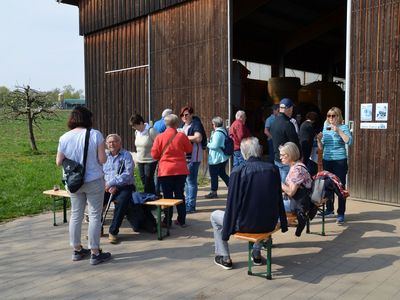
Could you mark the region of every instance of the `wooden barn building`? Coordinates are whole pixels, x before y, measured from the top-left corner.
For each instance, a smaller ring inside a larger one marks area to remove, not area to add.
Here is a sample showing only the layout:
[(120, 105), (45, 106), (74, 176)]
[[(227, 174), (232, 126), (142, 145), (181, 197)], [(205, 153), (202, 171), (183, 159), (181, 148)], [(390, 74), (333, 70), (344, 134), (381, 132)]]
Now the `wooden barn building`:
[[(272, 77), (284, 77), (286, 68), (322, 74), (323, 82), (332, 82), (335, 77), (346, 78), (345, 97), (337, 104), (345, 110), (345, 120), (352, 128), (354, 143), (349, 149), (349, 162), (348, 185), (352, 198), (400, 205), (400, 103), (400, 0), (167, 0), (61, 0), (62, 3), (78, 6), (79, 10), (80, 35), (84, 36), (85, 66), (85, 85), (87, 105), (94, 113), (96, 125), (105, 134), (117, 132), (122, 135), (127, 148), (133, 149), (133, 131), (128, 125), (128, 119), (133, 112), (138, 112), (149, 120), (158, 120), (163, 109), (168, 107), (177, 112), (182, 105), (191, 104), (210, 133), (212, 117), (218, 115), (230, 122), (238, 108), (246, 110), (250, 126), (254, 128), (262, 126), (265, 108), (272, 101), (267, 95), (265, 83), (246, 81), (247, 72), (236, 60), (255, 62), (270, 65)], [(313, 101), (325, 114), (329, 95), (321, 88), (316, 91)], [(291, 90), (290, 84), (283, 90)]]

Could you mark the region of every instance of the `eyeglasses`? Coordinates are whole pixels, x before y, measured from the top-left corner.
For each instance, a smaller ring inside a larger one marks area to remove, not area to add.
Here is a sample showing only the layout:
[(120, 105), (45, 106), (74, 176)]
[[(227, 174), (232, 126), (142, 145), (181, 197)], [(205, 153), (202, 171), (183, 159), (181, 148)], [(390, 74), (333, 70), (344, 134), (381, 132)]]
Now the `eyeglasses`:
[(285, 153), (280, 153), (280, 157), (286, 157), (289, 156)]
[(329, 114), (328, 113), (327, 118), (334, 118), (338, 116), (334, 114), (333, 114)]

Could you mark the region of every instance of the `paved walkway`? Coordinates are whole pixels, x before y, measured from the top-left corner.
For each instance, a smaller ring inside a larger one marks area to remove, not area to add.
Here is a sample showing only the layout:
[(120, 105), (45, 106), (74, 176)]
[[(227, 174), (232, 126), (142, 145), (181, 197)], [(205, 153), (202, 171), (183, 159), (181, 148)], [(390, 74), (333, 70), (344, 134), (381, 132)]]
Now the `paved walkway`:
[[(327, 221), (326, 236), (311, 234), (296, 238), (292, 227), (285, 235), (279, 232), (274, 236), (273, 261), (273, 281), (247, 275), (246, 243), (232, 239), (231, 248), (234, 269), (226, 271), (213, 264), (213, 241), (209, 215), (212, 210), (225, 207), (226, 190), (221, 191), (221, 199), (207, 200), (202, 196), (207, 192), (204, 188), (200, 193), (197, 213), (188, 215), (189, 228), (172, 228), (170, 237), (159, 242), (153, 234), (135, 233), (125, 225), (121, 234), (122, 242), (117, 245), (108, 244), (106, 237), (102, 238), (103, 250), (112, 252), (113, 258), (110, 262), (95, 266), (90, 266), (88, 260), (74, 262), (70, 261), (71, 251), (68, 245), (68, 227), (65, 223), (54, 228), (52, 224), (52, 214), (48, 213), (33, 217), (25, 217), (0, 225), (0, 299), (215, 299), (281, 299), (285, 298), (306, 299), (400, 299), (400, 207), (386, 206), (349, 200), (346, 226), (337, 226), (332, 218)], [(314, 232), (321, 229), (320, 222), (314, 219), (311, 228)], [(60, 212), (57, 220), (61, 220)]]

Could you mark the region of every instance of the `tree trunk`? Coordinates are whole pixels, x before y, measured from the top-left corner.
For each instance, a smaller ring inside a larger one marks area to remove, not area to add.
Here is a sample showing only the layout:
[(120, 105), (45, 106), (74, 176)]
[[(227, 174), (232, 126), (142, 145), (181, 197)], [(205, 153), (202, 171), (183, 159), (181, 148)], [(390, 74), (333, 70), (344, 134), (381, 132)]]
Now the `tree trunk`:
[(29, 137), (32, 150), (36, 151), (38, 150), (36, 144), (33, 129), (33, 121), (30, 110), (29, 109), (28, 116), (28, 121)]

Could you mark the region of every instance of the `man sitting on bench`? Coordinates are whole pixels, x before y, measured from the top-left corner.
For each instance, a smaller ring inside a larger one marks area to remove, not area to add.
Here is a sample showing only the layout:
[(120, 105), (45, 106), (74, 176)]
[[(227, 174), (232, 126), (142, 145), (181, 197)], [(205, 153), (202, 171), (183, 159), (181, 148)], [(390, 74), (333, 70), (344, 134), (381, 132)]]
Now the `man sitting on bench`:
[[(231, 173), (229, 182), (227, 203), (225, 212), (220, 210), (212, 211), (211, 218), (211, 222), (214, 230), (215, 250), (215, 263), (225, 269), (232, 269), (232, 262), (230, 256), (228, 244), (229, 237), (236, 232), (257, 233), (271, 232), (275, 229), (279, 217), (282, 233), (287, 231), (287, 221), (283, 204), (279, 170), (275, 165), (261, 160), (262, 149), (257, 138), (251, 137), (242, 140), (240, 147), (245, 163), (234, 168)], [(262, 260), (260, 251), (262, 246), (260, 243), (254, 243), (252, 256), (254, 265), (262, 265)]]
[(105, 189), (104, 202), (107, 203), (111, 195), (115, 206), (113, 219), (109, 229), (109, 241), (114, 244), (118, 242), (118, 237), (119, 229), (126, 214), (128, 214), (131, 205), (132, 193), (135, 189), (133, 172), (134, 164), (131, 154), (126, 150), (122, 148), (122, 142), (121, 137), (117, 134), (109, 134), (106, 139), (106, 144), (109, 151), (107, 153), (107, 160), (103, 167), (105, 182)]

